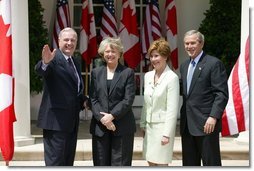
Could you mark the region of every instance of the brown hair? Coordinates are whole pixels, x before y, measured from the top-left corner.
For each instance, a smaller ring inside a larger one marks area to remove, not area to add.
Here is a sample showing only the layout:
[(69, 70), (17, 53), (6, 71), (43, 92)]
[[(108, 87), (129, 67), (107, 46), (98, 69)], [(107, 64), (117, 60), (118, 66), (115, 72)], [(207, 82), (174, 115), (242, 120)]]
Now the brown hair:
[(159, 38), (161, 39), (158, 39), (154, 41), (150, 44), (150, 46), (148, 50), (148, 56), (151, 56), (152, 51), (156, 50), (160, 55), (166, 58), (167, 58), (167, 62), (169, 61), (171, 53), (171, 48), (170, 50), (169, 43), (163, 38)]

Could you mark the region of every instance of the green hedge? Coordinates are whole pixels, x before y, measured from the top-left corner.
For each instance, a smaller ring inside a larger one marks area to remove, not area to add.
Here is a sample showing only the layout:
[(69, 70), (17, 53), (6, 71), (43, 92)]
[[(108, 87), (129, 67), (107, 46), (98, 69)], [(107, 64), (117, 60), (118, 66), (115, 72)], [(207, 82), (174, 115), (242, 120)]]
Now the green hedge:
[(38, 93), (42, 91), (42, 81), (40, 77), (35, 73), (34, 68), (35, 64), (41, 59), (41, 51), (44, 44), (48, 43), (48, 32), (46, 28), (45, 22), (43, 20), (43, 12), (44, 10), (38, 0), (28, 0), (29, 16), (29, 54), (30, 60), (29, 58), (30, 64), (30, 92), (34, 92)]
[(221, 59), (225, 65), (228, 73), (229, 74), (237, 59), (240, 53), (241, 26), (241, 0), (210, 0), (210, 5), (211, 3), (210, 9), (205, 12), (205, 18), (202, 22), (200, 26), (199, 31), (205, 35), (205, 44), (204, 49), (207, 54), (213, 55)]

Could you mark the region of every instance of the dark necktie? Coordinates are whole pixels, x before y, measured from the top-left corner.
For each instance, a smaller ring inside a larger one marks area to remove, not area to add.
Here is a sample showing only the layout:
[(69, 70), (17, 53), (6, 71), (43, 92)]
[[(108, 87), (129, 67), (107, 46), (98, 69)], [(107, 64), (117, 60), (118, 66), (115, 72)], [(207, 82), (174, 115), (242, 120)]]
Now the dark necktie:
[(193, 61), (192, 59), (191, 64), (188, 71), (187, 80), (187, 95), (189, 93), (189, 89), (191, 84), (192, 78), (194, 72), (195, 66), (196, 64), (194, 60)]
[(78, 85), (79, 81), (79, 80), (76, 69), (74, 68), (74, 64), (70, 56), (67, 60), (72, 72), (73, 77), (74, 77), (77, 84), (78, 86), (79, 84)]

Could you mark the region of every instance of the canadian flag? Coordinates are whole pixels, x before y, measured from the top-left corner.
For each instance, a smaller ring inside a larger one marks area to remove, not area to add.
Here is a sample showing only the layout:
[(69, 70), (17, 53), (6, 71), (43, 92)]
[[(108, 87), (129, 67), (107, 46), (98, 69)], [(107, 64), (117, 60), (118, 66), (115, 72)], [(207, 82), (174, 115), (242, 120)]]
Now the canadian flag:
[(94, 17), (92, 0), (82, 0), (83, 5), (82, 8), (81, 26), (80, 39), (80, 50), (82, 57), (85, 61), (88, 66), (91, 62), (91, 59), (95, 57), (97, 53), (97, 47), (96, 34), (95, 21)]
[(6, 162), (6, 166), (12, 160), (14, 149), (13, 126), (13, 122), (16, 121), (14, 110), (14, 79), (12, 75), (13, 71), (12, 70), (12, 44), (11, 21), (11, 5), (10, 0), (1, 0), (0, 3), (0, 41), (1, 39), (0, 48), (0, 53), (1, 51), (0, 58), (0, 146), (3, 158)]
[(129, 67), (134, 69), (140, 62), (142, 58), (141, 52), (141, 48), (139, 39), (139, 35), (137, 19), (135, 5), (135, 1), (133, 0), (123, 0), (122, 3), (121, 22), (120, 21), (119, 35), (121, 39), (124, 46), (124, 52), (123, 56), (125, 61)]
[(166, 0), (165, 7), (165, 11), (166, 17), (165, 15), (166, 22), (165, 27), (166, 25), (166, 34), (167, 40), (169, 43), (171, 50), (171, 59), (172, 65), (175, 70), (178, 68), (178, 56), (177, 39), (177, 19), (175, 1), (173, 0)]

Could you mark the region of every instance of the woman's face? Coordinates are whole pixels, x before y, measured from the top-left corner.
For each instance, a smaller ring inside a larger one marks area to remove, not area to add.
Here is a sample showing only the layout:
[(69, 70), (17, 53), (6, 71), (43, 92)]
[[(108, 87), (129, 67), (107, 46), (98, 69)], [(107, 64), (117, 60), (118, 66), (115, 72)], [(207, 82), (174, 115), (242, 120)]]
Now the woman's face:
[(167, 58), (160, 55), (157, 51), (158, 50), (153, 50), (151, 53), (150, 60), (152, 65), (155, 70), (160, 70), (165, 68)]
[(120, 54), (116, 48), (112, 48), (108, 45), (107, 45), (104, 52), (104, 58), (107, 64), (110, 65), (117, 65), (118, 63), (119, 57), (120, 59)]

